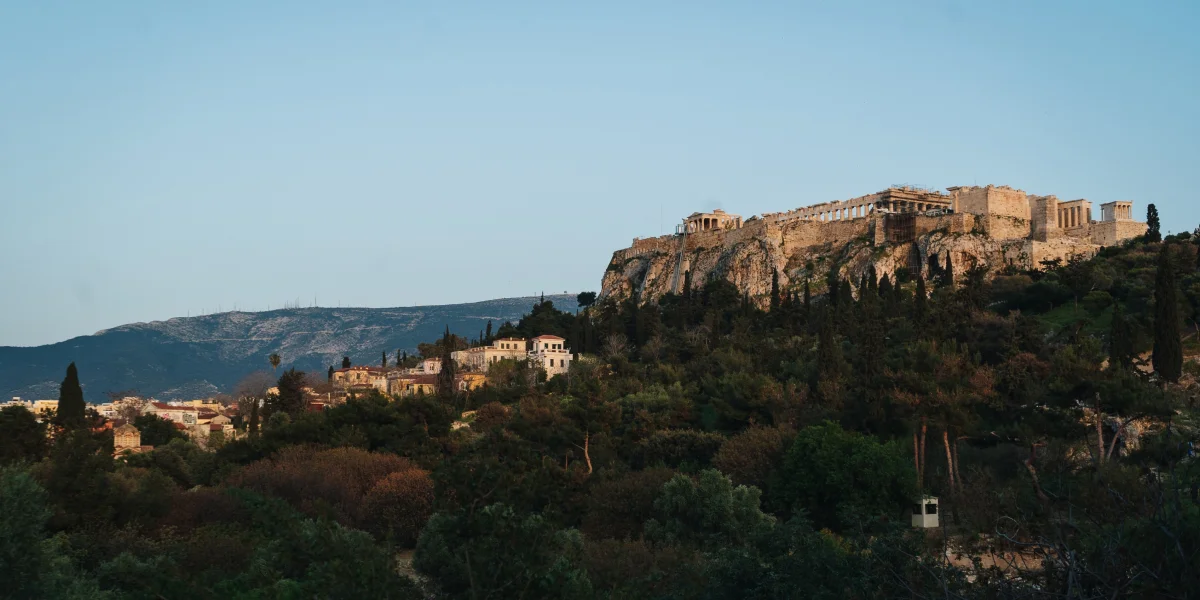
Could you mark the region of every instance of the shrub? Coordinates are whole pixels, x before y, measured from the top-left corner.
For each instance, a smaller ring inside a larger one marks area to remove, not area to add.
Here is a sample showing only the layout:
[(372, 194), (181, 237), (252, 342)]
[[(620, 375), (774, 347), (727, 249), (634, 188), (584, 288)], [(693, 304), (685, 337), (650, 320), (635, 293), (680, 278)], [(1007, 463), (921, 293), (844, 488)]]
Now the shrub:
[(774, 427), (776, 428), (752, 427), (724, 441), (713, 459), (713, 465), (731, 478), (734, 483), (741, 485), (752, 485), (765, 489), (772, 471), (781, 465), (785, 449), (796, 433), (788, 428)]
[(622, 539), (638, 537), (646, 520), (653, 516), (653, 503), (661, 492), (663, 485), (675, 475), (674, 471), (664, 468), (653, 468), (629, 473), (616, 478), (595, 483), (588, 491), (587, 511), (583, 519), (582, 530), (590, 538), (607, 538)]
[(669, 467), (678, 467), (686, 462), (696, 467), (702, 467), (708, 465), (724, 441), (720, 434), (687, 429), (659, 431), (644, 442), (644, 464), (648, 466), (661, 463)]
[(420, 532), (432, 513), (434, 497), (434, 486), (428, 472), (420, 469), (411, 469), (392, 473), (377, 482), (368, 492), (362, 503), (362, 513), (360, 521), (366, 525), (371, 532), (384, 539), (389, 539), (404, 547), (411, 547), (415, 544)]

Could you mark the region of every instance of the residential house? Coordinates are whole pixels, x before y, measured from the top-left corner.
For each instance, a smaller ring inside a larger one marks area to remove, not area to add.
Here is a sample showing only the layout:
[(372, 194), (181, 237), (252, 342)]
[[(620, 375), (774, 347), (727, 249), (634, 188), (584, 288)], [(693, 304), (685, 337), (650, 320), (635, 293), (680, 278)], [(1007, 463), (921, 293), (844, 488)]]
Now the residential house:
[(542, 335), (532, 339), (528, 357), (546, 372), (549, 377), (567, 373), (572, 359), (572, 355), (569, 349), (565, 347), (565, 339), (561, 337), (552, 335)]
[(526, 340), (519, 338), (502, 338), (493, 341), (490, 345), (476, 347), (453, 352), (452, 356), (458, 365), (466, 371), (486, 372), (490, 365), (504, 359), (521, 360), (526, 359), (527, 349)]

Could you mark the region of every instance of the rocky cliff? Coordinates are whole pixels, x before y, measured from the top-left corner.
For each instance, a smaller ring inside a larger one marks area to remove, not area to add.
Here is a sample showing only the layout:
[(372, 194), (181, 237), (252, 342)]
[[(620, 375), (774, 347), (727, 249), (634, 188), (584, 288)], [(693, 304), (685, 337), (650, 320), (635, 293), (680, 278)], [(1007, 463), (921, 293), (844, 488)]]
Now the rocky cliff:
[(927, 275), (931, 264), (950, 265), (957, 276), (978, 265), (993, 273), (1005, 267), (1036, 268), (1043, 260), (1064, 259), (1074, 255), (1090, 256), (1100, 248), (1087, 239), (1067, 236), (1043, 240), (1031, 239), (1030, 221), (1006, 216), (877, 214), (834, 223), (805, 220), (777, 223), (751, 219), (742, 228), (635, 240), (631, 247), (615, 252), (603, 277), (601, 296), (621, 300), (632, 297), (641, 302), (652, 302), (669, 292), (680, 292), (686, 280), (696, 289), (712, 277), (728, 280), (762, 306), (768, 303), (773, 273), (778, 272), (781, 289), (794, 289), (809, 277), (816, 293), (822, 293), (827, 273), (834, 268), (845, 278), (858, 282), (872, 265), (880, 276), (893, 276), (898, 269), (920, 270)]

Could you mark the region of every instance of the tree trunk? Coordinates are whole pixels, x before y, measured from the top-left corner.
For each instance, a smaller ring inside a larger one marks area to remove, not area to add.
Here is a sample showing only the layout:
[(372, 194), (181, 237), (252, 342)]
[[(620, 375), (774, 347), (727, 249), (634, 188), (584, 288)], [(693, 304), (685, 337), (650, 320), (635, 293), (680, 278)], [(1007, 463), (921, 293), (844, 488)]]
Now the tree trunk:
[(1041, 501), (1045, 502), (1049, 500), (1041, 488), (1036, 468), (1033, 465), (1033, 461), (1037, 448), (1040, 444), (1031, 444), (1030, 455), (1024, 464), (1031, 477), (1036, 494)]
[(956, 437), (955, 441), (952, 447), (953, 452), (954, 466), (953, 472), (956, 482), (960, 489), (963, 484), (963, 480), (959, 468), (960, 464), (959, 457), (959, 443), (962, 437)]
[(920, 436), (920, 466), (918, 478), (919, 487), (923, 488), (923, 482), (926, 464), (926, 443), (927, 421), (926, 417), (922, 417), (922, 420)]
[(954, 462), (951, 449), (949, 442), (948, 428), (943, 428), (943, 441), (947, 463), (947, 469), (949, 481), (949, 488), (952, 493), (955, 489)]
[(1113, 435), (1106, 454), (1104, 459), (1111, 459), (1113, 453), (1115, 449), (1115, 446), (1120, 436), (1124, 431), (1126, 423), (1121, 423)]
[(585, 437), (583, 449), (586, 462), (587, 463), (588, 471), (589, 476), (593, 471), (593, 467), (592, 462), (590, 458), (589, 449), (590, 433), (585, 433)]
[(1096, 432), (1098, 437), (1097, 442), (1098, 447), (1097, 464), (1103, 464), (1105, 456), (1105, 449), (1102, 422), (1102, 415), (1100, 405), (1100, 394), (1097, 392), (1095, 407), (1095, 422)]
[(913, 432), (913, 441), (914, 461), (915, 471), (917, 478), (918, 486), (920, 486), (921, 480), (921, 470), (918, 435), (916, 429)]

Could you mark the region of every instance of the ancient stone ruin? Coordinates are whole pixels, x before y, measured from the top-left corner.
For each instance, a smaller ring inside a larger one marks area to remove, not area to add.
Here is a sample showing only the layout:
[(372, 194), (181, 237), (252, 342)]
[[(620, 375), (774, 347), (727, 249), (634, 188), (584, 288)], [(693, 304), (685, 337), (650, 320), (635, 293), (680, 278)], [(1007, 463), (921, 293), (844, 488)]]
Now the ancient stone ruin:
[(1004, 268), (1037, 269), (1046, 261), (1092, 256), (1101, 248), (1144, 234), (1147, 224), (1133, 220), (1132, 202), (1116, 201), (1100, 205), (1100, 220), (1095, 220), (1090, 200), (1059, 201), (1054, 195), (1039, 196), (1006, 186), (951, 186), (945, 192), (902, 185), (857, 198), (821, 203), (784, 212), (768, 213), (747, 219), (718, 209), (710, 213), (694, 213), (682, 221), (673, 235), (634, 239), (630, 247), (615, 252), (602, 281), (601, 297), (635, 298), (644, 303), (669, 292), (679, 293), (687, 280), (696, 288), (712, 277), (726, 278), (761, 304), (766, 301), (774, 272), (785, 288), (807, 278), (816, 284), (831, 268), (856, 281), (872, 265), (880, 276), (894, 274), (897, 269), (926, 272), (930, 264), (952, 265), (955, 274), (979, 266), (993, 273)]

